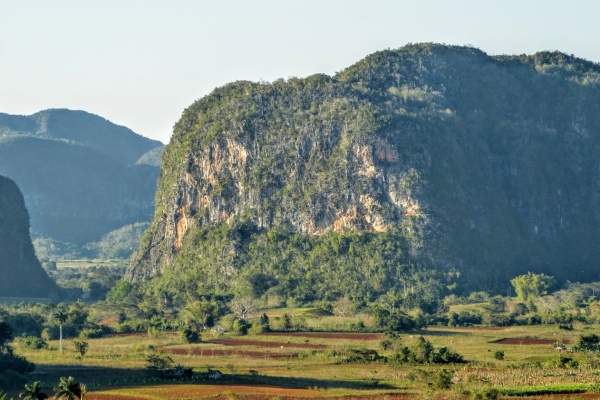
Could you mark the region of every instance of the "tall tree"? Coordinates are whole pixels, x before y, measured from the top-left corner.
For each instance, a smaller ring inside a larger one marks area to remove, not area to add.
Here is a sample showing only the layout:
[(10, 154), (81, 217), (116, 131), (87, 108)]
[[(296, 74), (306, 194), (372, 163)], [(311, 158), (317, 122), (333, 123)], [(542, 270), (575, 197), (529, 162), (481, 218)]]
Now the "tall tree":
[(62, 355), (63, 353), (62, 334), (62, 330), (63, 324), (67, 321), (68, 317), (68, 316), (67, 312), (63, 309), (59, 308), (54, 313), (52, 319), (58, 323), (59, 323), (59, 333), (60, 351)]

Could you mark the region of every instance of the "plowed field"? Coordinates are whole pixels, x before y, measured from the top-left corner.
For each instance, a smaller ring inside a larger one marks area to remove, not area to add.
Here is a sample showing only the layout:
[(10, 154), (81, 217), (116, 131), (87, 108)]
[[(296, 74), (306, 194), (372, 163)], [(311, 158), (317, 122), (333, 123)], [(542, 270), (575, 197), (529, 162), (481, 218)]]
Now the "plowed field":
[(325, 349), (328, 347), (326, 345), (322, 345), (305, 343), (292, 343), (260, 341), (250, 340), (236, 340), (221, 339), (217, 340), (211, 340), (206, 343), (219, 344), (229, 346), (248, 346), (266, 348), (291, 348), (314, 349)]
[(266, 336), (274, 336), (303, 337), (312, 338), (331, 339), (335, 339), (364, 340), (378, 340), (382, 339), (383, 335), (375, 333), (340, 333), (318, 332), (275, 332), (271, 333), (266, 333), (261, 335)]

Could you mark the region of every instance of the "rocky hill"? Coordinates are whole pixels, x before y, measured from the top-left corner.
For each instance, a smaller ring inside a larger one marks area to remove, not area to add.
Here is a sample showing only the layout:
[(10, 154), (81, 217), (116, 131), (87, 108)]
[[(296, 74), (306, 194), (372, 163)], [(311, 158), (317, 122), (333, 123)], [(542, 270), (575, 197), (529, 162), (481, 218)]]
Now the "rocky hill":
[[(320, 75), (265, 83), (235, 82), (215, 90), (186, 109), (163, 155), (155, 218), (126, 275), (133, 283), (154, 277), (146, 287), (177, 297), (185, 293), (249, 293), (255, 296), (277, 294), (305, 300), (346, 296), (366, 300), (407, 287), (489, 289), (506, 293), (511, 277), (527, 271), (549, 273), (561, 280), (598, 279), (600, 256), (595, 250), (600, 231), (600, 65), (558, 52), (543, 52), (528, 56), (490, 56), (475, 48), (421, 44), (376, 53), (333, 76)], [(433, 290), (421, 296), (436, 296)]]
[(22, 195), (14, 181), (0, 175), (0, 296), (5, 297), (54, 298), (58, 295), (59, 290), (52, 279), (48, 277), (36, 257), (29, 233), (29, 219)]

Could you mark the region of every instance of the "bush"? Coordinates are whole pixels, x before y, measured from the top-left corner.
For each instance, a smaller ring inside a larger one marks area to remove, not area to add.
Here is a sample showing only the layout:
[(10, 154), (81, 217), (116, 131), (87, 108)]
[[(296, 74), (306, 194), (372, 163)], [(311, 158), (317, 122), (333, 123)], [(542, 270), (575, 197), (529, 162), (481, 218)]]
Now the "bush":
[(442, 369), (436, 374), (435, 387), (439, 389), (450, 389), (452, 385), (452, 380), (454, 373), (453, 371), (449, 371), (444, 368), (445, 369)]
[(41, 338), (47, 341), (51, 340), (55, 340), (59, 338), (59, 329), (60, 328), (52, 326), (54, 327), (47, 327), (42, 330), (41, 334)]
[(500, 350), (496, 351), (495, 350), (493, 357), (498, 360), (503, 360), (504, 358), (504, 351)]
[(29, 349), (37, 350), (42, 349), (46, 349), (48, 348), (48, 344), (44, 339), (33, 336), (22, 336), (18, 338), (17, 337), (17, 342), (22, 346)]
[(500, 394), (499, 390), (495, 388), (486, 388), (488, 389), (484, 389), (481, 393), (474, 393), (472, 399), (475, 400), (495, 400), (499, 398), (499, 394)]
[(104, 331), (100, 328), (95, 328), (91, 329), (86, 329), (80, 332), (79, 337), (81, 339), (93, 339), (102, 338), (104, 335)]
[(241, 335), (246, 335), (248, 332), (249, 325), (246, 321), (239, 319), (235, 319), (232, 325), (232, 330), (234, 334)]
[(600, 351), (600, 336), (593, 334), (587, 335), (581, 335), (579, 339), (578, 345), (576, 347), (578, 351), (587, 352), (596, 352)]
[(168, 369), (173, 368), (174, 364), (172, 358), (166, 355), (161, 355), (153, 353), (148, 356), (146, 360), (147, 365), (146, 366), (146, 370), (153, 374), (161, 374)]
[(79, 352), (80, 357), (83, 358), (87, 352), (89, 347), (89, 345), (87, 342), (83, 341), (79, 341), (75, 340), (73, 343), (75, 348), (75, 350), (78, 354)]
[(185, 343), (198, 343), (201, 341), (200, 334), (196, 329), (192, 329), (191, 327), (187, 326), (180, 331), (180, 336), (181, 340)]
[(385, 360), (385, 357), (380, 356), (376, 350), (366, 349), (361, 349), (351, 348), (347, 350), (346, 355), (342, 360), (342, 362), (347, 363), (367, 363), (381, 361)]
[(573, 331), (574, 329), (573, 324), (567, 324), (559, 323), (558, 325), (558, 329), (562, 330)]
[(431, 343), (422, 337), (419, 337), (416, 344), (412, 348), (404, 347), (389, 359), (394, 363), (403, 364), (407, 363), (414, 364), (441, 364), (462, 363), (466, 362), (460, 354), (456, 353), (445, 347), (443, 347), (436, 351)]

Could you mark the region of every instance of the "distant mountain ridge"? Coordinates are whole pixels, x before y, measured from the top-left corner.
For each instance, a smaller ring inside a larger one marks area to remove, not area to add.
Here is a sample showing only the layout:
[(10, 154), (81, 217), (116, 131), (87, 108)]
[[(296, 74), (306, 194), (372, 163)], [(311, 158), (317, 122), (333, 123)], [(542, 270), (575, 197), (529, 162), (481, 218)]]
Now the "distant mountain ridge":
[(108, 155), (125, 165), (134, 164), (139, 158), (152, 149), (164, 146), (161, 142), (144, 137), (134, 132), (129, 128), (115, 124), (99, 116), (84, 111), (63, 109), (47, 109), (28, 116), (14, 115), (0, 113), (0, 137), (4, 136), (25, 135), (48, 139), (62, 139), (75, 142), (104, 154)]
[[(31, 219), (33, 238), (69, 243), (80, 247), (88, 243), (99, 241), (104, 235), (128, 225), (150, 221), (154, 211), (154, 196), (159, 169), (154, 165), (163, 147), (162, 143), (143, 137), (125, 127), (117, 125), (103, 118), (86, 112), (61, 109), (40, 111), (30, 116), (18, 116), (0, 113), (0, 172), (14, 180), (22, 190)], [(148, 162), (135, 163), (145, 156)]]

